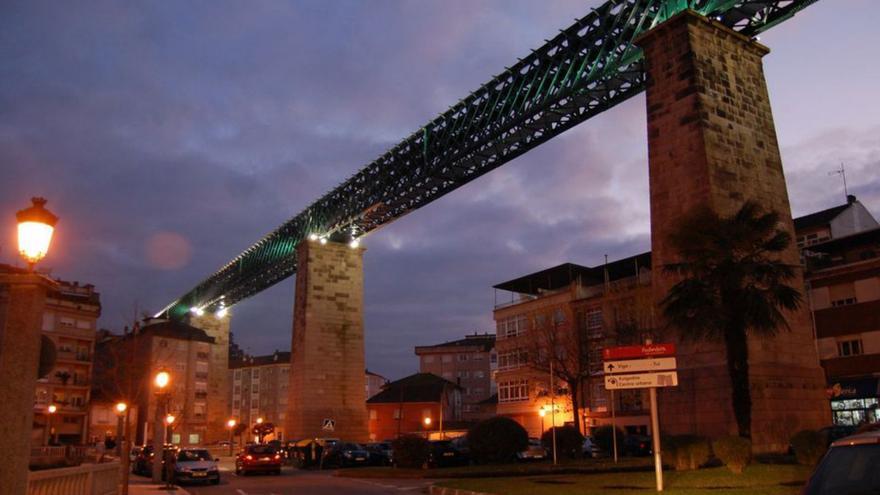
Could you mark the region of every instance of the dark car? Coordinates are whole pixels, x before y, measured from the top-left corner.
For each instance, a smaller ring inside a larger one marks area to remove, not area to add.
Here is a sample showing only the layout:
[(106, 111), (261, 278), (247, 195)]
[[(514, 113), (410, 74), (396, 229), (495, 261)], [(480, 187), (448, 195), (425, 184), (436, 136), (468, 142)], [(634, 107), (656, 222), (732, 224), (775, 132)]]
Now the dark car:
[(437, 440), (430, 442), (430, 449), (428, 463), (429, 467), (444, 467), (466, 465), (469, 461), (467, 456), (453, 445), (452, 441), (448, 440)]
[(220, 476), (217, 461), (207, 450), (200, 448), (183, 448), (178, 451), (174, 460), (174, 472), (173, 479), (176, 483), (185, 482), (208, 482), (214, 484), (219, 484)]
[(280, 476), (282, 468), (282, 455), (271, 446), (260, 444), (255, 444), (246, 447), (243, 451), (238, 454), (235, 460), (235, 474), (244, 475), (255, 472), (272, 473)]
[(634, 434), (630, 434), (624, 437), (622, 453), (626, 456), (642, 457), (652, 455), (652, 439), (650, 436)]
[(348, 467), (365, 466), (369, 464), (370, 458), (370, 453), (362, 446), (356, 443), (348, 442), (338, 442), (329, 447), (325, 450), (322, 468), (335, 467)]
[(370, 455), (369, 464), (377, 466), (389, 466), (393, 464), (393, 449), (390, 442), (374, 442), (365, 444), (365, 448)]
[[(154, 450), (152, 445), (147, 445), (137, 453), (135, 458), (131, 465), (132, 473), (143, 476), (151, 476), (154, 456)], [(172, 453), (176, 453), (177, 447), (167, 443), (163, 448), (163, 454), (161, 461), (164, 467), (165, 461), (165, 457)], [(165, 472), (163, 468), (162, 473), (163, 480), (165, 477)]]
[(880, 435), (880, 431), (874, 431), (851, 436), (835, 441), (831, 446), (802, 491), (802, 495), (868, 495), (880, 493)]

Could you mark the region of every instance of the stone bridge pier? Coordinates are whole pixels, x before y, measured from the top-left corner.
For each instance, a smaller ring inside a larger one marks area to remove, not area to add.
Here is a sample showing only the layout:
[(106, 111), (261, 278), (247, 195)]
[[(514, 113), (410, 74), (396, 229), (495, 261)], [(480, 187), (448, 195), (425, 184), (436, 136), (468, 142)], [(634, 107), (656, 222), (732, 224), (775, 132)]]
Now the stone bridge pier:
[[(363, 248), (353, 248), (345, 244), (304, 240), (297, 250), (298, 264), (295, 289), (288, 406), (285, 421), (288, 439), (324, 437), (334, 437), (356, 441), (368, 441), (368, 429), (365, 396), (365, 365), (363, 319)], [(334, 427), (332, 431), (323, 429), (325, 420), (332, 420)]]
[[(769, 49), (745, 36), (687, 10), (640, 37), (636, 43), (644, 49), (648, 75), (647, 102), (653, 281), (654, 298), (659, 301), (677, 280), (661, 270), (665, 264), (678, 260), (667, 238), (679, 219), (695, 208), (706, 205), (724, 215), (737, 211), (745, 201), (752, 200), (781, 214), (785, 228), (793, 234), (793, 223), (762, 62)], [(822, 427), (830, 423), (829, 403), (824, 396), (824, 377), (815, 348), (808, 305), (804, 304), (801, 310), (787, 316), (792, 331), (782, 331), (773, 339), (749, 338), (751, 392), (753, 402), (752, 435), (755, 452), (784, 451), (792, 434), (801, 429)], [(666, 434), (690, 433), (714, 437), (738, 432), (732, 406), (723, 344), (706, 343), (692, 344), (679, 341), (680, 386), (660, 391), (661, 430)], [(800, 264), (794, 243), (781, 258), (790, 264)], [(798, 288), (805, 287), (801, 272), (790, 284)]]

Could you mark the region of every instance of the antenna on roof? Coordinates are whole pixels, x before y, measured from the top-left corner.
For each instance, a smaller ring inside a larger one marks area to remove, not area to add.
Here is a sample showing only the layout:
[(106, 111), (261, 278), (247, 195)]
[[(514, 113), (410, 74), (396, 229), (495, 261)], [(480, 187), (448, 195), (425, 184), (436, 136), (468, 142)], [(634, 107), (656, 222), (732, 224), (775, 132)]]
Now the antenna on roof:
[(845, 196), (849, 203), (849, 197), (846, 180), (845, 169), (844, 164), (842, 161), (839, 169), (832, 171), (828, 173), (829, 176), (836, 175), (840, 175), (842, 179), (844, 188)]

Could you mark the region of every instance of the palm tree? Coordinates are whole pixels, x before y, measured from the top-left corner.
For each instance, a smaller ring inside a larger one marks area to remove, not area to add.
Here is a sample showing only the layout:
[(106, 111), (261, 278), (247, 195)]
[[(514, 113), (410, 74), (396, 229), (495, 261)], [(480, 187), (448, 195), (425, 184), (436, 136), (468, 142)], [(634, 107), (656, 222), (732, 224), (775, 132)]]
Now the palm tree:
[(724, 341), (726, 348), (727, 365), (732, 387), (731, 396), (740, 437), (750, 438), (752, 402), (750, 392), (747, 336), (771, 337), (782, 329), (789, 329), (784, 312), (797, 310), (802, 304), (801, 292), (785, 283), (795, 279), (798, 267), (780, 261), (780, 255), (791, 245), (791, 235), (780, 227), (780, 217), (776, 211), (764, 212), (756, 203), (748, 201), (733, 216), (721, 216), (707, 208), (698, 210), (683, 219), (670, 238), (672, 246), (679, 253), (680, 261), (663, 266), (665, 271), (683, 277), (669, 291), (661, 303), (663, 313), (668, 323), (679, 329), (682, 340)]

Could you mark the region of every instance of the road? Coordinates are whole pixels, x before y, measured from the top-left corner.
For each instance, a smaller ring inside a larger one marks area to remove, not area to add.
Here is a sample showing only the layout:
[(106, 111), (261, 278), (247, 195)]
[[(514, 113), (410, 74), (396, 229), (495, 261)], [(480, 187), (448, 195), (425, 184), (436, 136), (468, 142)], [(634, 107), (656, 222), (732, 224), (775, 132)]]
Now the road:
[(427, 493), (427, 487), (432, 483), (426, 480), (390, 479), (356, 479), (333, 476), (333, 471), (305, 471), (289, 467), (285, 467), (281, 475), (256, 475), (240, 476), (226, 470), (221, 471), (221, 483), (217, 485), (185, 485), (184, 488), (193, 495), (330, 495), (347, 494), (386, 495), (393, 494), (398, 495)]

